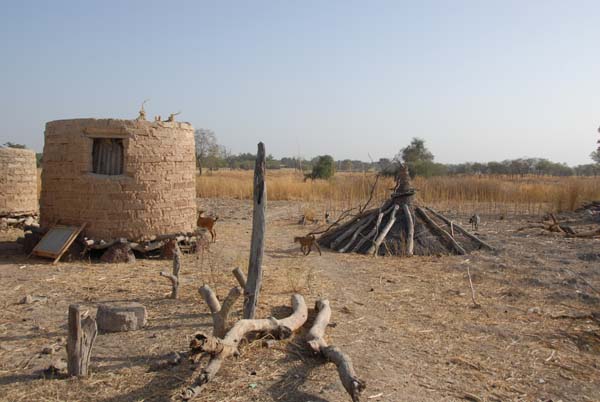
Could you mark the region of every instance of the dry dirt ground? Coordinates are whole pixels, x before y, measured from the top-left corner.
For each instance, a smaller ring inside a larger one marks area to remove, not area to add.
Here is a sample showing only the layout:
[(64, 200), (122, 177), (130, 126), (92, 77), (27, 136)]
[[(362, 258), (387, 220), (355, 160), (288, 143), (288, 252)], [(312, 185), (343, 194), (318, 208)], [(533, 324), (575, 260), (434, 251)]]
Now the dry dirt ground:
[[(332, 322), (327, 331), (328, 340), (350, 354), (359, 375), (367, 382), (364, 401), (600, 401), (600, 240), (568, 239), (534, 230), (514, 232), (527, 223), (525, 218), (483, 216), (479, 234), (500, 250), (453, 257), (376, 258), (327, 252), (303, 257), (291, 238), (313, 228), (297, 225), (300, 203), (269, 202), (264, 279), (259, 315), (281, 317), (289, 314), (290, 297), (295, 291), (304, 295), (310, 308), (319, 296), (330, 299), (333, 311)], [(13, 242), (20, 233), (15, 230), (0, 233), (0, 399), (4, 401), (166, 401), (193, 379), (190, 362), (152, 372), (151, 364), (173, 351), (186, 351), (192, 332), (210, 329), (211, 319), (197, 289), (206, 282), (222, 297), (235, 283), (230, 270), (238, 265), (245, 269), (251, 229), (251, 205), (247, 201), (199, 200), (204, 208), (219, 215), (218, 240), (208, 252), (183, 257), (181, 300), (168, 300), (170, 285), (158, 272), (171, 266), (169, 261), (139, 260), (130, 266), (82, 262), (51, 264), (41, 259), (26, 260)], [(332, 366), (306, 353), (302, 330), (291, 340), (266, 349), (258, 341), (246, 346), (237, 360), (228, 361), (215, 380), (206, 387), (197, 401), (349, 401)], [(139, 301), (148, 307), (149, 323), (142, 331), (98, 335), (93, 353), (90, 376), (84, 379), (40, 378), (40, 372), (54, 358), (65, 355), (67, 305), (80, 302), (93, 316), (99, 303), (116, 300)], [(18, 304), (25, 295), (47, 296), (47, 302)], [(466, 267), (471, 273), (479, 308), (473, 307)], [(572, 216), (575, 229), (591, 228)], [(41, 353), (47, 347), (56, 350), (53, 355)], [(448, 214), (462, 223), (467, 217)], [(239, 301), (234, 318), (239, 318)]]

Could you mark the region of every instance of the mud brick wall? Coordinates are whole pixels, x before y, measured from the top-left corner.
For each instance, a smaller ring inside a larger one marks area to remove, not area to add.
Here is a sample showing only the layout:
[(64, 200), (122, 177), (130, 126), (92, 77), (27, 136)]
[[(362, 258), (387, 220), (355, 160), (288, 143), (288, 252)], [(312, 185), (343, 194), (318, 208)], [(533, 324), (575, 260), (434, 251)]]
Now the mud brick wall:
[(14, 216), (32, 214), (37, 214), (38, 210), (37, 177), (36, 157), (34, 151), (26, 149), (4, 148), (3, 146), (0, 150), (0, 216)]
[[(189, 123), (104, 119), (75, 119), (55, 121), (46, 123), (40, 207), (40, 222), (42, 227), (48, 227), (58, 220), (62, 223), (77, 224), (88, 223), (85, 232), (86, 236), (98, 240), (124, 237), (132, 241), (147, 240), (154, 235), (193, 231), (196, 227), (197, 214), (195, 200), (195, 147), (193, 127)], [(92, 155), (94, 139), (121, 139), (123, 144), (123, 172), (119, 175), (103, 175), (93, 173), (93, 159)]]

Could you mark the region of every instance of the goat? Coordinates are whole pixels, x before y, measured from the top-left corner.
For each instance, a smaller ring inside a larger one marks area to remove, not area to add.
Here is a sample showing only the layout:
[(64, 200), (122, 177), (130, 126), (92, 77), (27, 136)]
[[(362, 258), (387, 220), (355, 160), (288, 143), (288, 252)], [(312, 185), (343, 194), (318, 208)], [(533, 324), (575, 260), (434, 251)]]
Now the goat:
[(199, 216), (197, 222), (197, 226), (200, 227), (207, 229), (211, 235), (211, 239), (213, 243), (216, 242), (216, 232), (214, 228), (215, 223), (216, 223), (219, 218), (218, 216), (213, 218), (211, 217), (204, 217), (201, 215), (205, 212), (202, 210), (200, 211), (199, 212)]
[(477, 230), (481, 220), (478, 214), (475, 214), (470, 217), (469, 222), (471, 225), (473, 230)]
[(320, 256), (321, 254), (321, 250), (316, 240), (314, 235), (307, 235), (309, 236), (299, 237), (294, 237), (294, 241), (295, 243), (299, 243), (301, 246), (301, 250), (302, 252), (305, 256), (310, 254), (313, 244), (319, 253)]

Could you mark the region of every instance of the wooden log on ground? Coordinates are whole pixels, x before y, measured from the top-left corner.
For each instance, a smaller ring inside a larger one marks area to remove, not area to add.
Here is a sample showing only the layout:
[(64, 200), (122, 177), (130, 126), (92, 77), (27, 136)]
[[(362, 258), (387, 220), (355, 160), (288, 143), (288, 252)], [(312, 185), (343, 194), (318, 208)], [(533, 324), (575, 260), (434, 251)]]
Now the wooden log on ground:
[(371, 238), (375, 236), (382, 221), (384, 214), (384, 212), (380, 212), (377, 219), (376, 223), (370, 232), (365, 236), (353, 247), (352, 251), (354, 252), (360, 249), (360, 248), (365, 242), (370, 240)]
[(266, 170), (265, 147), (261, 141), (258, 145), (257, 157), (255, 164), (253, 194), (254, 203), (250, 254), (248, 272), (244, 298), (244, 310), (243, 317), (246, 319), (254, 318), (262, 282), (262, 262), (264, 251), (264, 239), (266, 226), (265, 217), (266, 211), (267, 193), (265, 175)]
[(357, 221), (350, 225), (348, 229), (346, 230), (331, 242), (330, 247), (330, 248), (335, 249), (335, 247), (357, 231), (359, 227), (361, 227), (363, 224), (360, 219), (356, 219), (356, 220)]
[(67, 368), (69, 376), (76, 376), (80, 377), (87, 376), (89, 372), (89, 363), (94, 342), (98, 333), (96, 321), (87, 315), (82, 321), (81, 316), (80, 306), (76, 305), (70, 305), (68, 315), (67, 359)]
[(457, 243), (455, 239), (453, 239), (451, 235), (443, 229), (427, 215), (427, 214), (421, 207), (417, 207), (416, 210), (420, 215), (423, 220), (429, 225), (430, 229), (451, 246), (456, 253), (460, 255), (465, 255), (466, 253), (465, 249)]
[(299, 328), (306, 322), (308, 311), (304, 299), (300, 294), (292, 295), (292, 304), (293, 312), (289, 317), (279, 320), (272, 317), (267, 319), (243, 319), (237, 322), (227, 333), (223, 339), (218, 338), (201, 332), (195, 334), (190, 344), (193, 353), (209, 353), (211, 358), (208, 364), (196, 379), (193, 385), (184, 390), (180, 396), (184, 400), (191, 400), (199, 394), (203, 386), (213, 379), (220, 369), (225, 359), (235, 355), (239, 355), (238, 346), (242, 339), (252, 332), (261, 332), (270, 333), (278, 339), (289, 338), (293, 332)]
[(366, 254), (371, 254), (376, 255), (382, 242), (383, 241), (394, 224), (396, 220), (396, 214), (399, 208), (399, 205), (395, 204), (392, 210), (391, 215), (386, 225), (383, 229), (379, 234), (371, 247)]
[(374, 213), (373, 215), (368, 216), (364, 221), (364, 223), (360, 226), (358, 228), (354, 233), (353, 235), (346, 245), (338, 250), (341, 254), (342, 253), (346, 252), (351, 245), (355, 242), (359, 234), (372, 222), (375, 217)]
[(494, 248), (490, 245), (476, 236), (466, 230), (458, 224), (447, 219), (446, 217), (432, 209), (428, 207), (427, 209), (433, 214), (440, 219), (446, 223), (446, 224), (451, 225), (461, 233), (467, 237), (474, 241), (480, 245), (480, 247), (485, 248), (489, 250), (494, 250)]
[(571, 234), (566, 234), (566, 237), (573, 238), (600, 238), (600, 229), (599, 229), (591, 231)]
[(199, 292), (209, 307), (213, 321), (213, 337), (223, 338), (225, 336), (227, 323), (230, 311), (234, 304), (241, 294), (240, 288), (235, 287), (230, 290), (222, 305), (219, 302), (215, 294), (207, 284), (199, 288)]
[(245, 276), (239, 267), (238, 267), (233, 270), (232, 271), (232, 272), (239, 284), (242, 289), (245, 289), (246, 285), (246, 280)]
[(179, 294), (178, 290), (180, 282), (179, 279), (179, 274), (181, 266), (181, 258), (182, 254), (176, 242), (173, 249), (173, 272), (174, 273), (170, 274), (164, 271), (160, 272), (160, 276), (166, 277), (171, 281), (172, 289), (171, 293), (170, 298), (177, 299)]
[(406, 226), (406, 247), (405, 254), (408, 256), (413, 256), (414, 250), (414, 222), (411, 211), (407, 204), (403, 204), (403, 209), (405, 218)]
[(329, 323), (331, 315), (331, 309), (328, 300), (322, 299), (316, 302), (315, 309), (318, 313), (312, 326), (307, 336), (307, 341), (312, 351), (323, 356), (336, 365), (341, 382), (348, 393), (351, 397), (353, 402), (359, 402), (361, 393), (365, 388), (365, 382), (359, 379), (354, 369), (350, 357), (335, 346), (329, 346), (324, 339), (325, 331)]

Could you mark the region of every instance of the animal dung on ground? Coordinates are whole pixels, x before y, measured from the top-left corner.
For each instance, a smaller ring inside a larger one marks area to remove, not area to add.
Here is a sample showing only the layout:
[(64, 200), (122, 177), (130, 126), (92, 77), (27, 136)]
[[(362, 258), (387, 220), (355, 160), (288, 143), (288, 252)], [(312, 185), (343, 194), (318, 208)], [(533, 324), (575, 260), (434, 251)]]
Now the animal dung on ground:
[(493, 249), (490, 245), (467, 231), (459, 225), (432, 209), (417, 204), (414, 199), (416, 192), (411, 185), (407, 167), (401, 166), (394, 191), (389, 199), (384, 202), (380, 207), (361, 212), (345, 223), (331, 228), (318, 239), (319, 244), (339, 252), (354, 252), (363, 254), (408, 256), (417, 255), (444, 255), (455, 254), (462, 255), (477, 249)]
[(136, 330), (140, 329), (146, 325), (147, 321), (147, 314), (145, 306), (136, 302), (111, 302), (113, 303), (102, 304), (98, 306), (96, 318), (99, 330), (102, 332), (120, 332)]

